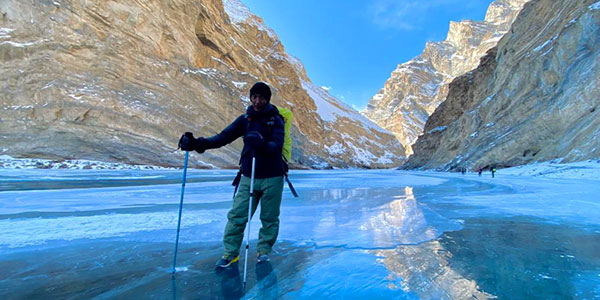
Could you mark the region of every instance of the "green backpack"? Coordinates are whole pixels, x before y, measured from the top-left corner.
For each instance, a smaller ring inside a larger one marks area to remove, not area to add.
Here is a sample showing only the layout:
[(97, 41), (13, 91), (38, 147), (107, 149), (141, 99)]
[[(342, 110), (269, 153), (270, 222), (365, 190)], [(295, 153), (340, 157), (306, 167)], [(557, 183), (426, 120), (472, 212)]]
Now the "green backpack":
[(285, 179), (294, 197), (299, 197), (288, 177), (288, 173), (289, 169), (288, 163), (291, 159), (292, 141), (290, 134), (293, 116), (292, 111), (286, 108), (282, 108), (276, 107), (276, 108), (284, 121), (284, 142), (282, 152), (282, 156), (284, 163), (284, 169), (285, 167), (284, 173)]
[(282, 154), (283, 158), (286, 163), (291, 160), (292, 140), (290, 135), (290, 131), (292, 123), (293, 116), (292, 111), (286, 108), (282, 108), (276, 107), (283, 119), (285, 124), (284, 128), (285, 134), (283, 147)]

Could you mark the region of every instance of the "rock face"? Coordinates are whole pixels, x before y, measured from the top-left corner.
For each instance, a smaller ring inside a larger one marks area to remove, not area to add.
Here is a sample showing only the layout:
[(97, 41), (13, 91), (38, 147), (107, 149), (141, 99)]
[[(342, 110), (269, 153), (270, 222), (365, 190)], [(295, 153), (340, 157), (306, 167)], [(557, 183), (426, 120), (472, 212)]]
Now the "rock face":
[(441, 42), (428, 42), (422, 54), (415, 58), (399, 66), (394, 70), (382, 89), (370, 100), (363, 114), (382, 127), (393, 132), (406, 149), (408, 154), (412, 154), (412, 146), (422, 132), (426, 120), (446, 97), (448, 93), (448, 84), (455, 78), (477, 67), (480, 59), (489, 49), (495, 46), (500, 39), (509, 29), (514, 19), (527, 0), (498, 0), (491, 3), (488, 9), (485, 20), (480, 22), (471, 21), (451, 22), (447, 39)]
[(600, 3), (595, 0), (535, 0), (525, 5), (509, 32), (502, 38), (497, 47), (488, 52), (477, 69), (456, 79), (451, 85), (447, 100), (439, 106), (427, 122), (424, 135), (420, 137), (414, 147), (415, 152), (404, 167), (410, 168), (435, 168), (444, 170), (486, 168), (492, 165), (503, 167), (557, 159), (567, 162), (591, 159), (600, 157), (600, 118), (599, 114), (600, 92)]
[[(286, 53), (275, 33), (263, 25), (262, 21), (236, 0), (110, 1), (59, 0), (53, 1), (34, 1), (0, 0), (0, 149), (0, 153), (18, 157), (34, 157), (56, 159), (87, 159), (114, 162), (168, 166), (181, 166), (182, 154), (175, 150), (180, 135), (187, 130), (205, 136), (216, 134), (241, 114), (249, 103), (248, 90), (255, 81), (265, 81), (272, 86), (274, 104), (291, 109), (295, 113), (292, 130), (293, 148), (292, 159), (294, 164), (316, 167), (388, 167), (401, 164), (405, 151), (393, 136), (312, 84), (308, 78), (301, 63)], [(200, 155), (194, 155), (190, 162), (192, 166), (236, 167), (242, 142), (238, 140), (229, 146)]]

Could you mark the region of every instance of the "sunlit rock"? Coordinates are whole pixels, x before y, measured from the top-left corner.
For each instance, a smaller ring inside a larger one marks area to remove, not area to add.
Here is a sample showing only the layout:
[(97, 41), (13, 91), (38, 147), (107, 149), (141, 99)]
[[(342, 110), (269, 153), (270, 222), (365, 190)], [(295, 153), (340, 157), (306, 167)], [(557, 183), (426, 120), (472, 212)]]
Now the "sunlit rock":
[(427, 119), (446, 97), (448, 93), (448, 85), (453, 79), (478, 66), (480, 58), (491, 48), (495, 46), (502, 37), (510, 28), (513, 21), (527, 0), (497, 0), (490, 4), (484, 21), (475, 21), (465, 20), (458, 22), (451, 22), (446, 40), (439, 42), (428, 42), (422, 54), (407, 62), (399, 65), (392, 73), (382, 89), (374, 96), (370, 100), (368, 105), (363, 113), (382, 127), (393, 132), (407, 150), (407, 154), (412, 154), (412, 146), (423, 132), (424, 125)]
[[(182, 166), (182, 152), (176, 151), (178, 138), (184, 131), (193, 131), (198, 137), (216, 134), (244, 112), (249, 103), (248, 92), (253, 83), (260, 80), (271, 84), (274, 93), (272, 102), (276, 105), (289, 108), (294, 112), (292, 164), (320, 168), (343, 167), (389, 167), (398, 165), (404, 160), (404, 149), (392, 135), (311, 83), (300, 61), (288, 55), (275, 33), (238, 1), (228, 0), (193, 1), (189, 0), (159, 1), (85, 1), (79, 0), (29, 1), (6, 0), (0, 2), (0, 154), (22, 157), (56, 159), (85, 159), (101, 161), (166, 166)], [(190, 166), (237, 167), (242, 141), (238, 141), (224, 148), (192, 156)]]

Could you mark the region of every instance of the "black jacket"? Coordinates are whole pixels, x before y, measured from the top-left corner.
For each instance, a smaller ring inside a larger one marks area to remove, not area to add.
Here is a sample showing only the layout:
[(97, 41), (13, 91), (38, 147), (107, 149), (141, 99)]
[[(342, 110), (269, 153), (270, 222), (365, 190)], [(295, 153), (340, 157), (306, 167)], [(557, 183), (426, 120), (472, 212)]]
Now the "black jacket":
[(206, 149), (218, 148), (230, 143), (242, 136), (245, 137), (248, 132), (257, 131), (263, 136), (265, 142), (263, 146), (253, 151), (250, 146), (245, 143), (241, 153), (240, 163), (243, 176), (251, 177), (252, 158), (253, 152), (256, 158), (255, 173), (255, 178), (267, 178), (280, 176), (284, 176), (284, 163), (282, 157), (282, 151), (284, 140), (284, 122), (276, 107), (269, 103), (262, 111), (256, 112), (250, 105), (245, 114), (240, 116), (220, 133), (206, 139)]

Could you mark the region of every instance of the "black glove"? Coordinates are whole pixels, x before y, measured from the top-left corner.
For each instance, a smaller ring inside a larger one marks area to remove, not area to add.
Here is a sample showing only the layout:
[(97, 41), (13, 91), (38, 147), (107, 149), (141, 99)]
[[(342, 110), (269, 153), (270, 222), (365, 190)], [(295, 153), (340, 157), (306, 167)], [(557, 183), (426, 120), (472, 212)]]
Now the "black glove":
[(244, 138), (244, 143), (254, 150), (262, 150), (265, 144), (264, 138), (262, 136), (258, 131), (249, 131)]
[(194, 150), (200, 153), (204, 153), (206, 149), (206, 139), (202, 138), (203, 137), (196, 139), (191, 132), (187, 132), (183, 134), (179, 141), (179, 148), (180, 148), (184, 151), (194, 151)]

